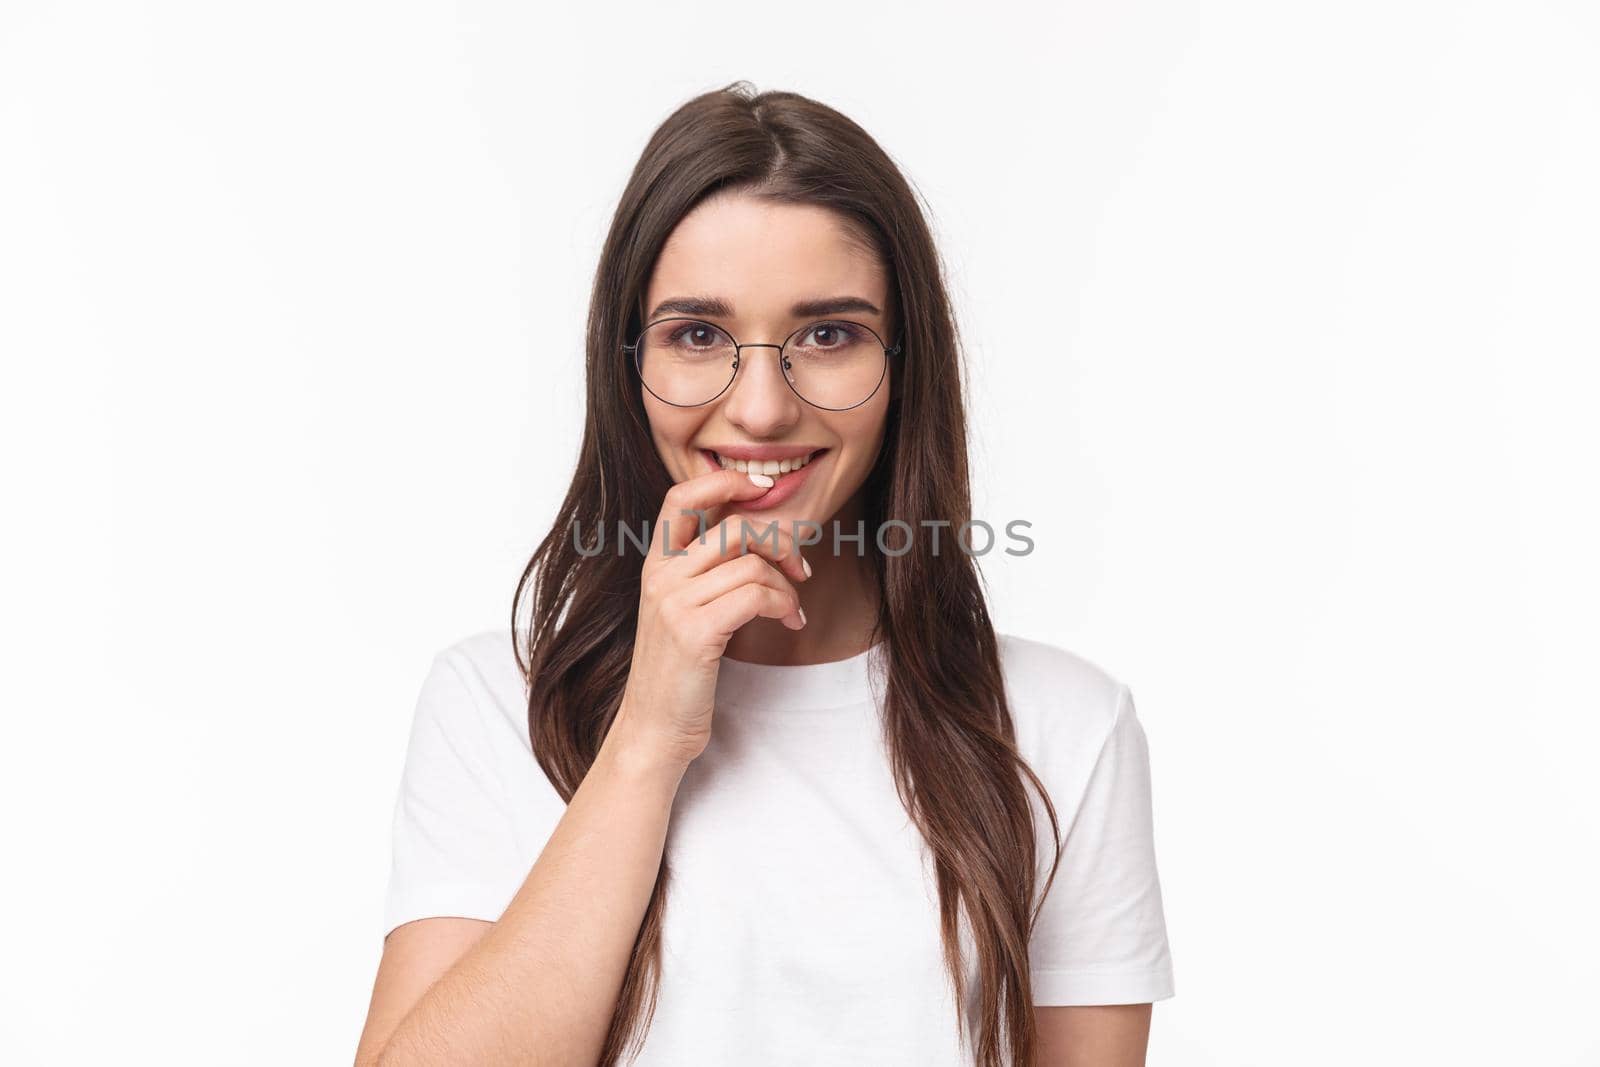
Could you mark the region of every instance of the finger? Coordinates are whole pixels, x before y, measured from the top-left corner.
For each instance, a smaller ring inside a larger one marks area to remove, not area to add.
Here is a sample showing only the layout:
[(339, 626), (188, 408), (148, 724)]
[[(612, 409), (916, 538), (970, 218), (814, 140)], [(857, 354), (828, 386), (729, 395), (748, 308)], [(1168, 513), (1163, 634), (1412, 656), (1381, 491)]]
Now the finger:
[(746, 584), (724, 594), (700, 609), (710, 614), (713, 626), (720, 635), (729, 636), (757, 616), (782, 620), (787, 628), (798, 630), (805, 625), (804, 615), (796, 600), (772, 587), (759, 584)]
[(690, 580), (685, 587), (682, 594), (692, 606), (702, 606), (743, 585), (756, 584), (769, 586), (799, 602), (799, 596), (793, 584), (767, 560), (757, 555), (745, 555), (720, 564)]
[(770, 476), (723, 470), (700, 475), (675, 484), (666, 493), (656, 522), (656, 532), (652, 539), (654, 551), (665, 555), (668, 550), (676, 552), (685, 548), (700, 533), (700, 522), (693, 511), (705, 511), (722, 503), (754, 499), (764, 494), (775, 482)]
[(806, 581), (810, 576), (810, 567), (801, 554), (794, 533), (777, 520), (757, 520), (741, 514), (733, 514), (707, 530), (703, 538), (698, 537), (687, 547), (683, 570), (689, 574), (700, 574), (744, 554), (755, 554), (765, 558), (797, 582)]

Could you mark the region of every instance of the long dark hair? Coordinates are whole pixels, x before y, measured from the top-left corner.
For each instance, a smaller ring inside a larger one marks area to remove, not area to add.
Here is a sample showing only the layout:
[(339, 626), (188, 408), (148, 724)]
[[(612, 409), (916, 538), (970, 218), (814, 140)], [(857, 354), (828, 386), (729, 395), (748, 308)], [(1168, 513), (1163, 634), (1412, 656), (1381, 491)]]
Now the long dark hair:
[[(691, 98), (661, 124), (644, 149), (620, 199), (596, 271), (586, 329), (586, 416), (577, 467), (558, 515), (521, 575), (512, 607), (512, 633), (518, 635), (522, 601), (531, 588), (533, 604), (517, 655), (528, 682), (528, 726), (537, 761), (563, 798), (569, 801), (597, 755), (628, 681), (640, 594), (640, 560), (624, 552), (581, 553), (571, 531), (641, 529), (653, 522), (671, 482), (664, 465), (637, 462), (655, 453), (637, 380), (620, 347), (640, 329), (641, 304), (656, 257), (677, 223), (708, 194), (735, 187), (772, 200), (825, 206), (878, 251), (888, 272), (903, 354), (896, 360), (883, 449), (864, 486), (866, 530), (875, 532), (887, 520), (948, 522), (952, 531), (971, 518), (964, 400), (957, 334), (935, 245), (917, 196), (890, 158), (858, 124), (823, 104), (790, 92), (756, 92), (745, 82)], [(980, 1023), (973, 1047), (978, 1067), (1032, 1064), (1035, 1044), (1028, 943), (1038, 904), (1035, 826), (1024, 777), (1041, 796), (1057, 851), (1044, 889), (1053, 881), (1061, 854), (1058, 818), (1043, 785), (1018, 754), (1000, 666), (998, 643), (975, 562), (966, 551), (935, 551), (917, 536), (901, 556), (878, 552), (869, 532), (867, 556), (880, 597), (874, 635), (888, 653), (883, 735), (899, 796), (929, 847), (937, 875), (944, 954), (959, 1006), (967, 1002), (961, 955), (961, 923), (965, 918), (976, 950)], [(654, 1010), (671, 856), (664, 855), (624, 979), (600, 1063), (609, 1067), (642, 1039)]]

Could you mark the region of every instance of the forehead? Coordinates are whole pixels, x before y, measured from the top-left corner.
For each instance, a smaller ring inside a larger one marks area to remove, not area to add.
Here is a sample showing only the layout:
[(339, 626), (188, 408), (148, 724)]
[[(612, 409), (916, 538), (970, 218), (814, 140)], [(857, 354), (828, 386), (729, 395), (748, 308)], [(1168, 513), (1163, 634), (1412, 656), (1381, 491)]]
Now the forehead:
[(669, 297), (718, 297), (731, 304), (739, 320), (786, 318), (788, 307), (798, 300), (847, 295), (859, 296), (885, 308), (887, 279), (879, 256), (863, 246), (834, 212), (816, 205), (774, 202), (743, 193), (716, 195), (700, 203), (673, 229), (656, 263), (647, 291), (647, 308)]

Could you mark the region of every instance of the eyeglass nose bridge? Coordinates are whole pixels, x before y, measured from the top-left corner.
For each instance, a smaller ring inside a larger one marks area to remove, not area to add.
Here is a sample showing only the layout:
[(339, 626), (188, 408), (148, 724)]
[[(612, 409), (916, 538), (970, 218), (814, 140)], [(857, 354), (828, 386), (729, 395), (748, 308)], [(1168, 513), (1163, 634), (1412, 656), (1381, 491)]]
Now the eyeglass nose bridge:
[(759, 347), (771, 348), (778, 350), (786, 371), (790, 369), (788, 360), (782, 356), (784, 345), (767, 343), (748, 343), (742, 344), (735, 342), (734, 347), (735, 354), (732, 369), (736, 374), (742, 357), (742, 350), (746, 348)]

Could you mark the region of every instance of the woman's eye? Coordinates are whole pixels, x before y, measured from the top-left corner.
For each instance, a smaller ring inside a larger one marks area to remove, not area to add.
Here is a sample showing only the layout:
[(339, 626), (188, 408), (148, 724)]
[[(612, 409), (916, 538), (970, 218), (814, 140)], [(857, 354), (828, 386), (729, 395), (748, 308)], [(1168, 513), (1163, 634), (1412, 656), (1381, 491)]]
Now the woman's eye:
[(676, 340), (693, 348), (701, 348), (710, 347), (716, 343), (716, 333), (705, 326), (688, 326), (679, 330), (676, 336)]
[(808, 333), (807, 339), (811, 346), (822, 348), (836, 347), (845, 342), (849, 339), (849, 331), (843, 326), (836, 324), (822, 324), (812, 328)]

